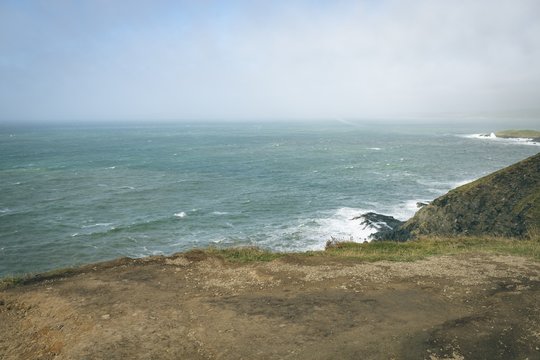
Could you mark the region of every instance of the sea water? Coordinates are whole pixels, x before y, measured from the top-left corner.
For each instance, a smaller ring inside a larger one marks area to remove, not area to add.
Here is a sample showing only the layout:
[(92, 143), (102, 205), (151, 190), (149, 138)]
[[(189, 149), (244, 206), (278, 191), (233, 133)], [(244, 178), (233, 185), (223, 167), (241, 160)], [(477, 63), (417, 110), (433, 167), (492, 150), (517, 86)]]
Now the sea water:
[(127, 256), (136, 257), (177, 252), (199, 247), (252, 245), (278, 251), (297, 251), (321, 249), (330, 238), (365, 242), (374, 229), (364, 227), (352, 218), (372, 210), (404, 220), (415, 214), (417, 201), (431, 201), (450, 189), (537, 153), (540, 149), (535, 144), (471, 136), (478, 128), (373, 125), (307, 122), (303, 123), (184, 123), (172, 125), (0, 126), (0, 276), (40, 271)]

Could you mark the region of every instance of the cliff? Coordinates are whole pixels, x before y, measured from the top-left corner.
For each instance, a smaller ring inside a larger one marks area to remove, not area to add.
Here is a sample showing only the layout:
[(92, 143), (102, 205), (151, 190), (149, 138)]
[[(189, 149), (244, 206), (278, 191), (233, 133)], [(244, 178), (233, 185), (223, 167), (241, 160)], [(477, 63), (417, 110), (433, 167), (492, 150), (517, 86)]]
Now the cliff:
[(428, 205), (423, 207), (409, 220), (395, 230), (380, 234), (377, 238), (403, 241), (423, 235), (450, 236), (500, 236), (524, 238), (540, 233), (540, 153), (529, 158), (470, 183), (457, 188), (438, 198)]

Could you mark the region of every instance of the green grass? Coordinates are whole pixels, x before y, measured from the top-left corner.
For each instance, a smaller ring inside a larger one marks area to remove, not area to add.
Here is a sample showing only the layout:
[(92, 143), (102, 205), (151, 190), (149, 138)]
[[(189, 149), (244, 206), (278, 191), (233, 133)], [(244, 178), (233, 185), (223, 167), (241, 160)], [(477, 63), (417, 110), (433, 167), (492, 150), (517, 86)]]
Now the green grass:
[(430, 256), (445, 255), (453, 255), (471, 253), (483, 253), (529, 257), (540, 262), (540, 238), (525, 240), (521, 239), (487, 238), (461, 237), (459, 238), (426, 238), (405, 242), (387, 242), (389, 241), (366, 243), (362, 244), (349, 242), (335, 243), (330, 244), (324, 252), (319, 255), (326, 256), (351, 257), (366, 261), (378, 261), (382, 260), (393, 261), (411, 261), (423, 259)]
[(346, 241), (342, 242), (337, 241), (329, 242), (324, 251), (311, 251), (300, 253), (278, 253), (254, 247), (224, 248), (210, 248), (203, 250), (206, 255), (219, 257), (227, 261), (241, 263), (270, 261), (287, 256), (300, 258), (304, 257), (353, 258), (358, 260), (371, 262), (384, 260), (389, 261), (413, 261), (423, 259), (430, 256), (453, 255), (472, 253), (481, 253), (522, 256), (527, 257), (540, 261), (540, 238), (536, 235), (534, 239), (513, 239), (490, 237), (426, 238), (405, 242), (384, 241), (367, 243), (358, 243)]
[(210, 247), (212, 248), (205, 249), (204, 252), (209, 255), (217, 256), (231, 262), (235, 262), (244, 263), (257, 261), (271, 261), (286, 255), (285, 253), (272, 252), (255, 247), (245, 247), (223, 248), (218, 248)]
[(26, 277), (27, 276), (6, 276), (8, 277), (1, 278), (0, 281), (0, 290), (3, 290), (7, 288), (15, 286), (22, 283)]
[(506, 130), (502, 131), (499, 131), (494, 134), (498, 137), (507, 138), (540, 138), (540, 131), (532, 130)]
[[(416, 261), (432, 256), (468, 254), (491, 254), (523, 256), (540, 262), (540, 234), (536, 234), (530, 239), (482, 238), (470, 237), (448, 238), (426, 238), (405, 242), (398, 242), (386, 241), (366, 243), (343, 242), (335, 241), (329, 242), (325, 250), (299, 253), (283, 253), (273, 252), (255, 247), (220, 248), (214, 247), (189, 251), (183, 256), (202, 259), (208, 257), (217, 257), (229, 262), (242, 264), (254, 262), (266, 262), (285, 257), (296, 258), (316, 257), (322, 259), (350, 259), (361, 262), (389, 261), (404, 262)], [(9, 276), (0, 279), (0, 291), (15, 286), (59, 278), (76, 274), (95, 266), (91, 264), (82, 267), (59, 269), (40, 274), (27, 274), (19, 276)], [(136, 261), (124, 258), (111, 263), (107, 268)], [(159, 261), (163, 261), (164, 257), (155, 257)]]
[(20, 275), (13, 275), (0, 278), (0, 290), (15, 286), (20, 285), (43, 281), (44, 280), (50, 280), (62, 277), (65, 277), (79, 273), (82, 271), (83, 267), (72, 267), (68, 268), (64, 268), (54, 269), (46, 272), (40, 273), (28, 273)]

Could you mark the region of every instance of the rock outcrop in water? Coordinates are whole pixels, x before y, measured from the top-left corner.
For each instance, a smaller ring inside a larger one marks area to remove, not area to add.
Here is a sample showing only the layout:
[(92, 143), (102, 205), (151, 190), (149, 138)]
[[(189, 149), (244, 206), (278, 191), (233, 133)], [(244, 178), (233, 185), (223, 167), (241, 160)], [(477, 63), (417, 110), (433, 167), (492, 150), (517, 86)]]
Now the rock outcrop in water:
[(379, 240), (385, 239), (403, 241), (423, 235), (448, 236), (500, 236), (524, 238), (540, 232), (540, 153), (515, 164), (455, 189), (436, 199), (428, 205), (424, 206), (409, 220), (402, 225), (391, 231), (378, 233), (375, 238)]
[(404, 222), (397, 219), (391, 216), (380, 214), (373, 212), (369, 212), (353, 218), (352, 220), (361, 220), (360, 224), (366, 227), (371, 227), (376, 229), (380, 232), (381, 231), (387, 231), (392, 230), (403, 224)]

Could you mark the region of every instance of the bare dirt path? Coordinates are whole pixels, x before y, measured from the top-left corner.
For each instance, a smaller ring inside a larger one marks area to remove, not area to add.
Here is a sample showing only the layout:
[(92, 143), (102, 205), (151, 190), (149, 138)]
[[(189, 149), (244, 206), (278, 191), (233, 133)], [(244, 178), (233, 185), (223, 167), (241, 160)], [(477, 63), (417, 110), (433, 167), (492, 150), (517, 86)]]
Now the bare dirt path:
[(38, 282), (0, 291), (0, 359), (432, 359), (540, 359), (540, 263), (520, 257), (483, 255), (442, 256), (409, 263), (376, 262), (364, 263), (342, 258), (308, 257), (291, 256), (270, 262), (239, 264), (228, 263), (204, 253), (194, 252), (174, 257), (137, 260), (123, 260), (86, 267), (78, 274)]

